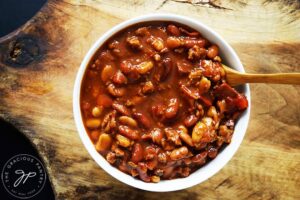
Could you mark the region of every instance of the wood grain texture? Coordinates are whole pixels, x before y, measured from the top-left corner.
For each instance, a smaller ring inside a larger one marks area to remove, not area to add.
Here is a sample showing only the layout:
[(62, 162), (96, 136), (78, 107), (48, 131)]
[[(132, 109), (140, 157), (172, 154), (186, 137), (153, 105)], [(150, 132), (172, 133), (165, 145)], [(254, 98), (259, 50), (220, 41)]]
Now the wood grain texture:
[(280, 0), (259, 0), (255, 1), (245, 0), (210, 0), (164, 0), (159, 1), (145, 0), (128, 1), (124, 0), (70, 0), (60, 1), (50, 0), (37, 15), (15, 33), (0, 39), (0, 116), (13, 124), (35, 144), (46, 164), (57, 199), (190, 199), (300, 199), (300, 102), (300, 86), (290, 85), (251, 84), (252, 100), (251, 120), (245, 139), (233, 159), (217, 174), (205, 182), (190, 189), (169, 193), (165, 195), (137, 190), (119, 182), (106, 173), (91, 159), (80, 140), (76, 131), (72, 113), (72, 93), (75, 76), (84, 55), (97, 38), (110, 28), (126, 19), (146, 13), (159, 12), (169, 12), (188, 16), (200, 20), (220, 33), (234, 48), (242, 60), (247, 72), (256, 73), (287, 72), (300, 72), (300, 1)]

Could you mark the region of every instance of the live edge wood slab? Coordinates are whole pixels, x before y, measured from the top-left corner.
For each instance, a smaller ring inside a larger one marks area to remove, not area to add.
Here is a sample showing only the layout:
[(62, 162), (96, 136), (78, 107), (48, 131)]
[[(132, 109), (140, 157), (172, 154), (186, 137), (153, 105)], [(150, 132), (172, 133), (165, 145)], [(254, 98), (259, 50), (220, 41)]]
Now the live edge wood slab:
[(285, 72), (300, 72), (300, 2), (287, 0), (239, 0), (235, 1), (227, 0), (166, 0), (162, 1), (142, 0), (127, 1), (111, 0), (72, 0), (58, 1), (50, 0), (35, 17), (22, 27), (6, 37), (0, 39), (0, 116), (14, 125), (29, 138), (39, 151), (46, 165), (57, 199), (190, 199), (300, 199), (300, 86), (290, 85), (251, 84), (251, 120), (243, 143), (231, 161), (217, 174), (202, 184), (185, 190), (163, 194), (141, 191), (128, 186), (116, 180), (106, 173), (91, 159), (80, 140), (75, 127), (72, 110), (72, 93), (75, 76), (83, 57), (94, 42), (106, 31), (115, 25), (127, 19), (143, 14), (157, 12), (168, 12), (188, 16), (201, 21), (220, 33), (234, 48), (241, 59), (247, 72), (258, 73)]

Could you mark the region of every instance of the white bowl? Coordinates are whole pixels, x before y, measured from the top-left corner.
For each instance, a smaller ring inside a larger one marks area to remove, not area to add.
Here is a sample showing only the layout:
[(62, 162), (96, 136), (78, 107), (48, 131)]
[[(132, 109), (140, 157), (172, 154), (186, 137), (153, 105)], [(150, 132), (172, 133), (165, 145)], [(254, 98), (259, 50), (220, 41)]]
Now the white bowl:
[(100, 37), (90, 49), (82, 62), (76, 77), (73, 95), (73, 109), (75, 121), (79, 135), (86, 149), (99, 166), (112, 176), (120, 181), (136, 188), (142, 189), (147, 191), (164, 192), (179, 190), (187, 188), (198, 184), (206, 180), (215, 174), (227, 164), (237, 150), (241, 143), (245, 134), (248, 125), (250, 114), (250, 90), (248, 85), (244, 85), (241, 89), (246, 96), (249, 102), (249, 107), (244, 112), (236, 124), (231, 143), (220, 152), (217, 157), (196, 171), (185, 178), (179, 178), (171, 180), (163, 180), (158, 183), (146, 183), (138, 179), (136, 179), (124, 173), (112, 166), (97, 152), (86, 131), (82, 119), (80, 105), (80, 91), (83, 78), (86, 69), (90, 61), (99, 48), (113, 35), (129, 26), (143, 22), (156, 21), (171, 21), (186, 25), (200, 32), (203, 36), (205, 38), (219, 46), (222, 58), (225, 64), (239, 71), (244, 72), (244, 69), (240, 60), (235, 52), (229, 44), (218, 34), (210, 28), (203, 24), (199, 21), (182, 16), (171, 14), (151, 14), (134, 18), (126, 21), (112, 28)]

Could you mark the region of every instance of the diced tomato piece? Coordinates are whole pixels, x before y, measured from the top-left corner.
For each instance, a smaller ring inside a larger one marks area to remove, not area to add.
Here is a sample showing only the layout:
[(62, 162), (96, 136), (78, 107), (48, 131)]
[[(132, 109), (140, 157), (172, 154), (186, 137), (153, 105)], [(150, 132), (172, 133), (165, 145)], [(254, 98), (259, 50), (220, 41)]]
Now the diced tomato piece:
[(240, 93), (236, 99), (236, 103), (239, 110), (243, 110), (247, 108), (248, 106), (248, 101), (244, 95), (240, 95)]
[(232, 113), (236, 111), (237, 110), (234, 102), (234, 99), (230, 97), (228, 97), (225, 99), (226, 105), (226, 111), (224, 112), (228, 113)]
[(213, 98), (207, 93), (203, 94), (200, 95), (200, 100), (207, 106), (211, 106), (213, 101)]
[(104, 94), (100, 94), (97, 98), (97, 105), (105, 107), (109, 107), (111, 106), (113, 102), (112, 100), (108, 95)]
[(235, 112), (236, 111), (240, 111), (246, 109), (248, 106), (248, 102), (245, 96), (239, 94), (236, 98), (227, 97), (225, 100), (226, 102), (226, 112), (231, 113)]
[(239, 94), (236, 90), (226, 83), (222, 83), (221, 85), (216, 87), (214, 91), (215, 96), (220, 99), (226, 99), (224, 98), (229, 97), (234, 98), (238, 96)]

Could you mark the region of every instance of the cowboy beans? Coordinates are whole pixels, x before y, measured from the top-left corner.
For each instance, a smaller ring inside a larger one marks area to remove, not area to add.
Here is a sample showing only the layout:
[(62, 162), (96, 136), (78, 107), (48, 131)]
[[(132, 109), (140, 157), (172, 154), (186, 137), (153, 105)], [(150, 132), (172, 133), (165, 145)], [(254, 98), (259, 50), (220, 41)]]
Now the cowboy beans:
[(179, 24), (164, 22), (154, 22), (132, 26), (111, 37), (99, 50), (89, 65), (85, 73), (81, 91), (81, 107), (82, 115), (86, 129), (96, 149), (111, 165), (132, 176), (147, 182), (158, 182), (162, 180), (186, 177), (217, 156), (222, 147), (230, 143), (235, 123), (240, 115), (248, 106), (247, 99), (226, 83), (224, 71), (222, 67), (219, 47), (201, 36), (201, 33)]

